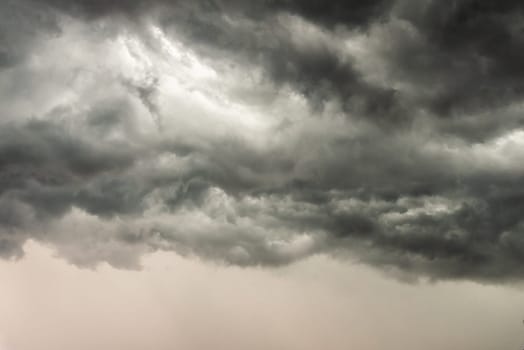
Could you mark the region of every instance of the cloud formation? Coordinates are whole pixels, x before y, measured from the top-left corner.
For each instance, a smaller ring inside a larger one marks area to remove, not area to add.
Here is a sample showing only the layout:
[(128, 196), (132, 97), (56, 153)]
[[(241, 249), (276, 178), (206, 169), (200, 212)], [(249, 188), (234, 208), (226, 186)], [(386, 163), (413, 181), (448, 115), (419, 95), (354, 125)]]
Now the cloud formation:
[(437, 1), (226, 1), (98, 1), (22, 0), (2, 3), (0, 66), (0, 256), (21, 256), (23, 243), (30, 238), (52, 244), (62, 256), (79, 265), (92, 265), (104, 260), (121, 267), (138, 267), (141, 254), (153, 250), (170, 250), (239, 265), (282, 265), (316, 253), (330, 254), (417, 276), (503, 281), (523, 278), (520, 266), (524, 258), (522, 178), (523, 174), (522, 85), (524, 72), (520, 66), (524, 32), (521, 3), (514, 1), (463, 0), (445, 4)]

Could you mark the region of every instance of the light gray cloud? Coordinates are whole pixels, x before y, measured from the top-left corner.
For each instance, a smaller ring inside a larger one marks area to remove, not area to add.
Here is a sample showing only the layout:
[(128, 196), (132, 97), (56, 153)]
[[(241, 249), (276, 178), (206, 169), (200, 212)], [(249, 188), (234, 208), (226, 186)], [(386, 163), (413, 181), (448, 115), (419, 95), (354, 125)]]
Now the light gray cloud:
[(460, 1), (449, 7), (430, 1), (423, 5), (409, 0), (331, 3), (311, 1), (236, 2), (45, 1), (6, 2), (6, 11), (24, 20), (1, 23), (9, 29), (2, 36), (0, 91), (3, 118), (0, 124), (0, 255), (20, 256), (23, 242), (30, 238), (52, 243), (61, 254), (77, 264), (92, 265), (102, 260), (123, 267), (138, 267), (140, 255), (153, 250), (170, 250), (239, 265), (282, 265), (315, 253), (327, 253), (433, 278), (471, 278), (489, 281), (520, 279), (522, 274), (518, 267), (523, 258), (521, 185), (524, 138), (521, 131), (520, 70), (517, 66), (521, 36), (518, 26), (519, 4), (489, 5), (483, 1)]

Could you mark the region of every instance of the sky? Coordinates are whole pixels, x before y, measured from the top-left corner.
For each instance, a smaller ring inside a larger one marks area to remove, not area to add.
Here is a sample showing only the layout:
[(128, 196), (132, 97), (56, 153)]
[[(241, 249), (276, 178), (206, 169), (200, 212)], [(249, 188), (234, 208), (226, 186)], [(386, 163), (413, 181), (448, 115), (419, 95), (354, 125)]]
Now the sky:
[(454, 0), (252, 0), (0, 0), (0, 350), (67, 349), (330, 349), (517, 349), (523, 347), (524, 212), (524, 9), (520, 1)]

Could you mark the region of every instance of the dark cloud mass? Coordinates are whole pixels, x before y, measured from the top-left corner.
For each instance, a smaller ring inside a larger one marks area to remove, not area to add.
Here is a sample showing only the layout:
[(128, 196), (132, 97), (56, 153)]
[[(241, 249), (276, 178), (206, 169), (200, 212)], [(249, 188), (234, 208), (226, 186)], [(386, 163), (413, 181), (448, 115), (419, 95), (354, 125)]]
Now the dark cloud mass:
[(53, 245), (62, 256), (79, 265), (92, 265), (104, 260), (121, 267), (137, 267), (141, 254), (156, 250), (170, 250), (239, 265), (282, 265), (319, 252), (417, 276), (502, 281), (524, 278), (524, 206), (523, 177), (524, 15), (520, 1), (457, 0), (452, 2), (403, 0), (343, 1), (290, 0), (244, 1), (186, 1), (10, 0), (0, 3), (0, 256), (21, 257), (23, 243), (30, 238)]

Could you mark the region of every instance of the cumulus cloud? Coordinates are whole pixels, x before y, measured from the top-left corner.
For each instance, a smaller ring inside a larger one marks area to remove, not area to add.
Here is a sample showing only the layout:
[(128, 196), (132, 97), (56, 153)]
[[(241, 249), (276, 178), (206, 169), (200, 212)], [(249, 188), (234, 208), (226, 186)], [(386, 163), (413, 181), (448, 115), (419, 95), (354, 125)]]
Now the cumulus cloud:
[(167, 250), (240, 265), (282, 265), (319, 252), (431, 278), (468, 278), (488, 281), (522, 279), (520, 265), (524, 256), (521, 185), (523, 152), (520, 52), (523, 41), (522, 12), (519, 2), (506, 1), (494, 4), (479, 0), (462, 0), (447, 4), (435, 1), (232, 1), (96, 1), (22, 0), (2, 3), (0, 73), (0, 256), (18, 257), (27, 238), (51, 243), (60, 254), (76, 264), (89, 266), (104, 260), (121, 267), (138, 267), (140, 255), (153, 250)]

